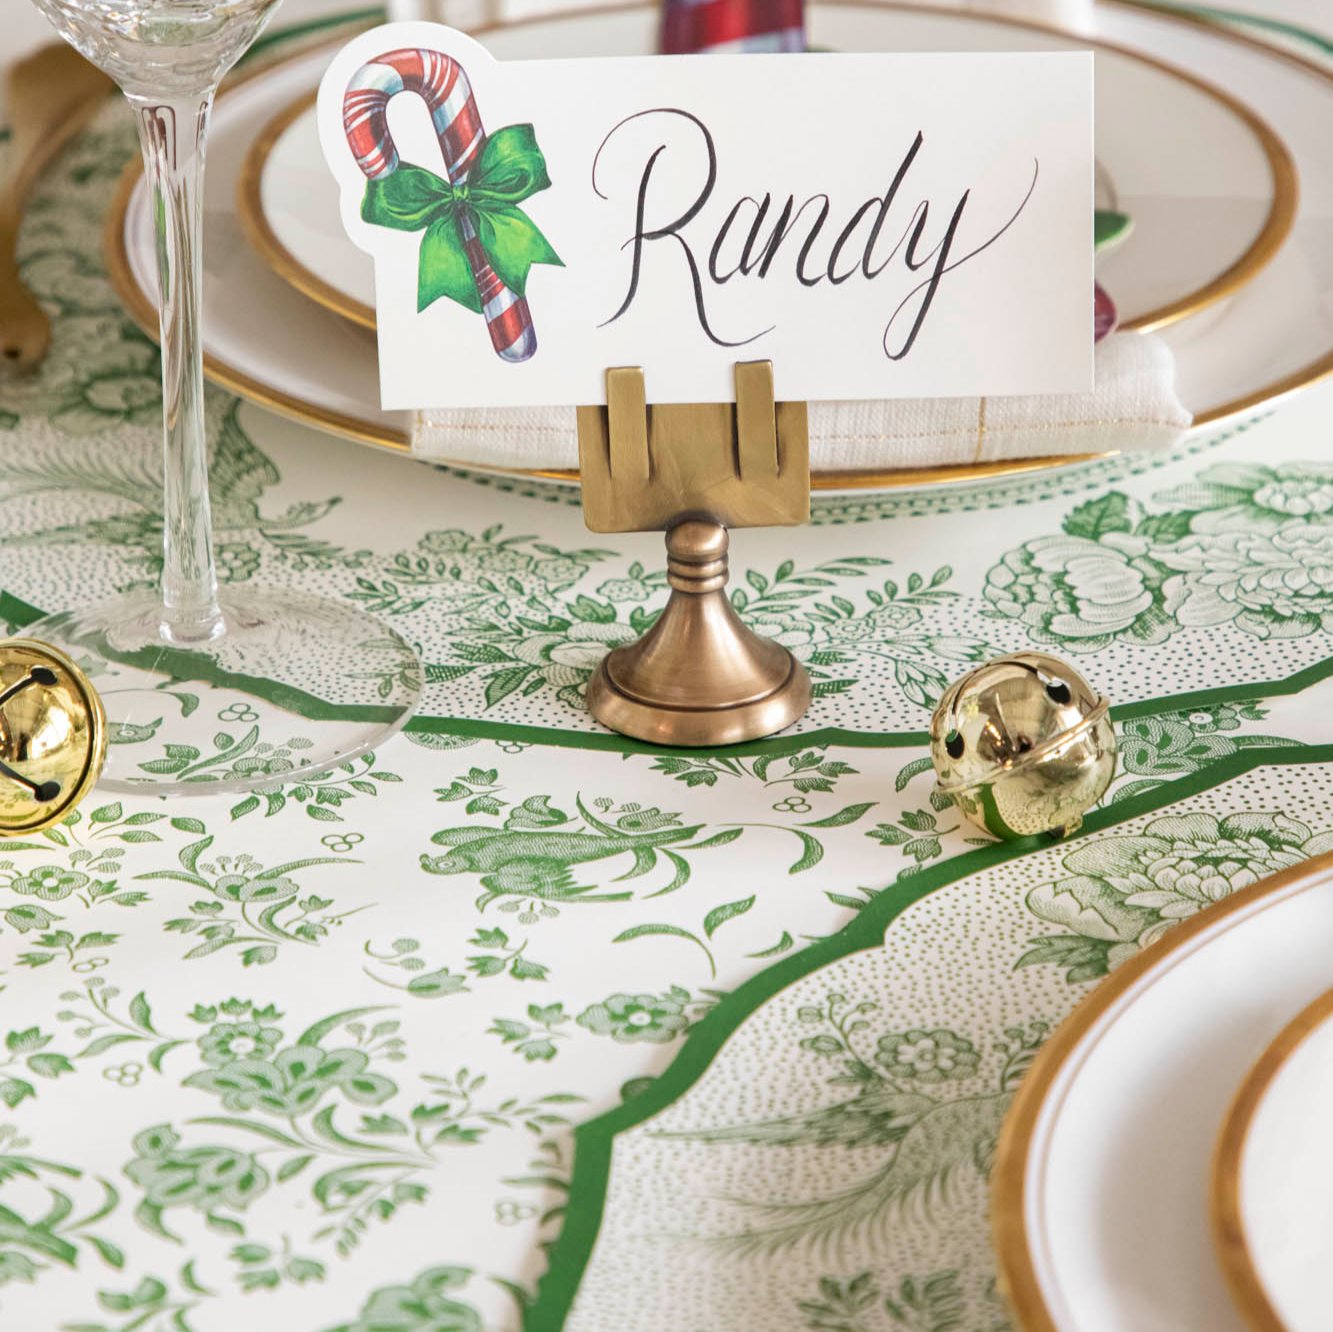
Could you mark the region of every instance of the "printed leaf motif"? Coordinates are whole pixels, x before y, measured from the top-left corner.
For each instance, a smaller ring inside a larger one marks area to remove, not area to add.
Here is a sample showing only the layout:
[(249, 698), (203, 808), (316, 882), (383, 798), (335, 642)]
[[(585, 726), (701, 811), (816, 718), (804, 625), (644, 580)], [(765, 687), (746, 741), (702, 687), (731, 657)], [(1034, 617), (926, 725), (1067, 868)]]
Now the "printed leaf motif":
[(1074, 509), (1066, 518), (1063, 525), (1065, 532), (1072, 536), (1083, 537), (1095, 541), (1108, 532), (1130, 532), (1134, 526), (1130, 512), (1131, 502), (1126, 494), (1111, 490), (1104, 497), (1088, 501)]
[(704, 931), (707, 937), (711, 938), (720, 926), (730, 920), (747, 913), (755, 904), (756, 897), (752, 896), (745, 899), (735, 901), (718, 907), (708, 912), (704, 919)]

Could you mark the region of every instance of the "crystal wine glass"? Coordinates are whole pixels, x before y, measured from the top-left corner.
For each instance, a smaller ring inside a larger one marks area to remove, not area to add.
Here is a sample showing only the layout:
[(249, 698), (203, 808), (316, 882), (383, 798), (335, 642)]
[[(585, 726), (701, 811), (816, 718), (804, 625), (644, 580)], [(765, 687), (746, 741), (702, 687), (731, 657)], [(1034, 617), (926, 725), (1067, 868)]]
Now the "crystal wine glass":
[(248, 789), (324, 769), (363, 753), (405, 724), (420, 693), (420, 664), (412, 647), (380, 621), (341, 602), (286, 590), (251, 590), (248, 584), (219, 591), (214, 562), (207, 470), (201, 333), (203, 182), (207, 128), (218, 82), (257, 37), (279, 0), (33, 0), (66, 40), (119, 84), (136, 116), (156, 221), (164, 411), (164, 564), (159, 593), (130, 593), (93, 607), (47, 617), (29, 630), (89, 665), (106, 705), (112, 739), (103, 787), (164, 793)]

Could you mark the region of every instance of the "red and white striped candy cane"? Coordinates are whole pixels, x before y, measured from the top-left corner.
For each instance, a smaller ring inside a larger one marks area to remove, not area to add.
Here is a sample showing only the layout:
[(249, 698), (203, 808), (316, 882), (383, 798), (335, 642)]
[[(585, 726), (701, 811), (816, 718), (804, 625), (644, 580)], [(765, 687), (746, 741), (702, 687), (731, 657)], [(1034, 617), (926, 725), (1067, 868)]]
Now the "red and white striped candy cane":
[[(386, 107), (393, 96), (404, 91), (421, 95), (430, 111), (450, 183), (456, 187), (465, 183), (487, 140), (470, 83), (462, 67), (448, 55), (427, 49), (404, 49), (387, 52), (364, 64), (351, 79), (343, 100), (344, 132), (359, 167), (369, 180), (382, 179), (395, 172), (400, 159), (388, 128)], [(537, 343), (527, 300), (502, 283), (484, 254), (472, 216), (466, 208), (458, 210), (459, 227), (493, 346), (500, 357), (510, 362), (522, 362), (534, 355)]]

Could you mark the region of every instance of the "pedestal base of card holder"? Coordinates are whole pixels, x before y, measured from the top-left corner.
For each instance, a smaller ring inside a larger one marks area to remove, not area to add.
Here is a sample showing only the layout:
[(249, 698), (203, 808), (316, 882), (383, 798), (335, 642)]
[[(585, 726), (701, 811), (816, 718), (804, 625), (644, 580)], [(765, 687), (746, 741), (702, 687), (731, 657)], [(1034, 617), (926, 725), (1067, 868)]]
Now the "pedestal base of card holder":
[(774, 403), (771, 362), (736, 365), (736, 403), (647, 406), (643, 370), (633, 366), (607, 371), (607, 407), (579, 408), (578, 428), (585, 523), (594, 532), (666, 530), (670, 598), (660, 617), (638, 642), (609, 653), (586, 690), (590, 712), (604, 725), (637, 739), (683, 747), (716, 747), (772, 734), (799, 719), (810, 704), (810, 684), (805, 670), (786, 649), (743, 625), (727, 597), (729, 526), (794, 525), (809, 519), (808, 429), (805, 403)]

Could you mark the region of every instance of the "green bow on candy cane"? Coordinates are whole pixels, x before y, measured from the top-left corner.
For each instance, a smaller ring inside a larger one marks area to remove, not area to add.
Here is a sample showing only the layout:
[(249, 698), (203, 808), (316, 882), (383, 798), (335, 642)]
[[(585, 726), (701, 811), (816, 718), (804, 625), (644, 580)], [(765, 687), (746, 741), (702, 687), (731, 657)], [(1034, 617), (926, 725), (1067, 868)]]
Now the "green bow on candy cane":
[(368, 182), (360, 215), (365, 222), (404, 231), (425, 231), (419, 251), (418, 312), (444, 296), (479, 314), (482, 308), (461, 234), (460, 219), (465, 211), (473, 220), (482, 249), (499, 279), (522, 297), (530, 268), (535, 262), (564, 266), (548, 240), (517, 205), (551, 184), (532, 124), (506, 126), (487, 140), (466, 184), (455, 186), (427, 170), (403, 163), (389, 176)]

